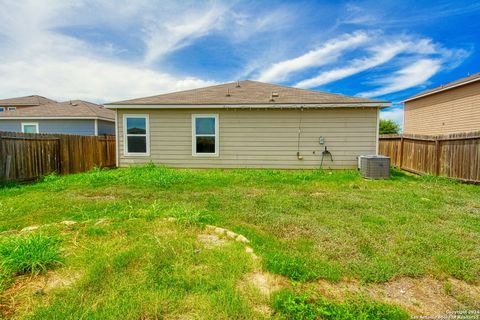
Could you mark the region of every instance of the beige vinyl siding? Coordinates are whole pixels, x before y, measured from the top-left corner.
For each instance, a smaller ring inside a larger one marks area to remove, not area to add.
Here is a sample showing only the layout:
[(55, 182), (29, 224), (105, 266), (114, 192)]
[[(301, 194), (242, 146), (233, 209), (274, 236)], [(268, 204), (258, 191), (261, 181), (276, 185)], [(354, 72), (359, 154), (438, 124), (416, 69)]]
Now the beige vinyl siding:
[[(324, 158), (324, 166), (328, 168), (355, 168), (357, 163), (356, 156), (376, 153), (376, 140), (377, 108), (340, 108), (336, 109), (296, 110), (290, 109), (275, 110), (259, 109), (184, 109), (144, 109), (118, 110), (119, 166), (152, 162), (175, 167), (208, 168), (239, 168), (243, 167), (262, 168), (319, 168), (323, 147), (319, 143), (319, 137), (324, 136), (326, 145), (333, 156), (334, 162), (328, 158)], [(192, 157), (192, 114), (218, 114), (219, 124), (219, 157)], [(148, 114), (150, 126), (150, 156), (124, 156), (123, 114)], [(301, 127), (300, 152), (304, 159), (298, 161), (297, 156), (298, 130), (301, 116), (302, 118)]]
[(460, 132), (476, 131), (480, 130), (480, 81), (441, 92), (415, 100), (409, 101), (405, 103), (404, 133), (412, 134), (446, 134)]

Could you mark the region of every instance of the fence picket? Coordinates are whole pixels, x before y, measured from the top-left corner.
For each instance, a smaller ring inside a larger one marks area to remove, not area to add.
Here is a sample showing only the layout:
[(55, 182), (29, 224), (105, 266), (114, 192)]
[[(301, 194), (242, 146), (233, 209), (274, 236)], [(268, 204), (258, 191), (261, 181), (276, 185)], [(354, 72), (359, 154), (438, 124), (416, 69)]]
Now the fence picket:
[(475, 132), (455, 133), (456, 134), (429, 136), (423, 135), (384, 135), (380, 136), (379, 147), (379, 153), (391, 157), (391, 164), (405, 170), (417, 173), (426, 173), (449, 177), (469, 182), (480, 183), (480, 131)]
[(24, 181), (33, 180), (53, 172), (57, 172), (61, 174), (77, 173), (87, 171), (95, 167), (115, 167), (115, 136), (84, 136), (68, 135), (46, 134), (29, 134), (9, 132), (0, 132), (0, 181), (8, 180), (11, 181)]

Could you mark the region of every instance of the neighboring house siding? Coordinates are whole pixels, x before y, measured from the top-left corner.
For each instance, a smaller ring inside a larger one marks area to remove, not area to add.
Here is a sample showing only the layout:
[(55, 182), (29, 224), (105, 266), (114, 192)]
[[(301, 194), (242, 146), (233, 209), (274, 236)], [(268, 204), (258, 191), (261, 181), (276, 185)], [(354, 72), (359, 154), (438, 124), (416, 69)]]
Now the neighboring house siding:
[[(324, 146), (319, 144), (319, 136), (325, 136), (325, 145), (333, 156), (333, 163), (328, 156), (324, 160), (324, 168), (357, 168), (357, 155), (376, 154), (377, 108), (340, 108), (329, 109), (303, 110), (301, 125), (300, 150), (303, 160), (297, 160), (298, 133), (301, 111), (290, 109), (275, 110), (249, 109), (157, 110), (118, 110), (119, 166), (152, 162), (169, 166), (178, 167), (208, 168), (213, 167), (231, 168), (239, 167), (274, 168), (319, 168)], [(219, 122), (219, 157), (192, 157), (192, 114), (218, 114)], [(123, 114), (148, 114), (150, 127), (150, 156), (124, 156)]]
[(20, 120), (6, 120), (0, 119), (0, 131), (10, 131), (21, 132), (21, 122), (35, 122), (39, 124), (39, 132), (42, 133), (73, 134), (80, 135), (95, 135), (94, 120), (84, 119), (78, 119), (80, 120), (73, 119), (57, 120), (53, 119), (47, 120), (32, 119)]
[(21, 122), (18, 120), (6, 120), (0, 119), (0, 131), (13, 132), (21, 132)]
[(451, 89), (414, 100), (405, 102), (404, 125), (404, 132), (411, 134), (445, 134), (459, 132), (477, 131), (480, 130), (480, 81)]
[(101, 120), (98, 120), (98, 134), (101, 135), (105, 135), (103, 134), (110, 135), (115, 135), (115, 123)]

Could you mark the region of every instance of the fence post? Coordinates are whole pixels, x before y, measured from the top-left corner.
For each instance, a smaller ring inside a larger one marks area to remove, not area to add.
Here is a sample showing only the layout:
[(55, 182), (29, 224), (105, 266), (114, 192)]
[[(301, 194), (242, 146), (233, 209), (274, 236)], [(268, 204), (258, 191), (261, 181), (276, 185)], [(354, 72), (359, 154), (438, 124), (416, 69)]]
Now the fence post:
[(104, 141), (103, 141), (105, 145), (105, 154), (102, 160), (103, 163), (102, 163), (105, 168), (109, 162), (109, 160), (108, 162), (109, 157), (108, 138), (106, 134), (104, 136)]
[(435, 175), (437, 175), (438, 176), (440, 172), (440, 142), (438, 138), (436, 138), (435, 141)]
[(11, 155), (7, 155), (6, 160), (5, 175), (5, 179), (8, 180), (9, 180), (10, 174), (12, 156)]
[(402, 133), (400, 144), (400, 150), (399, 154), (400, 152), (399, 168), (402, 169), (403, 161), (404, 142), (404, 138)]
[(62, 156), (61, 147), (61, 142), (62, 138), (60, 136), (56, 143), (57, 147), (57, 174), (59, 174), (59, 176), (62, 172), (62, 163), (61, 154)]

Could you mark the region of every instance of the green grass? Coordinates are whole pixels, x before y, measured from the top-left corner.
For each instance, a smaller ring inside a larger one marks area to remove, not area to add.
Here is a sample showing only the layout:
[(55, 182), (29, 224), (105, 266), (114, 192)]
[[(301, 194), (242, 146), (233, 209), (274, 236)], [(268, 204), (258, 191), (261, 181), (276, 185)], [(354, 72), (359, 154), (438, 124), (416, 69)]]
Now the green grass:
[(32, 275), (47, 271), (47, 269), (60, 265), (63, 261), (60, 252), (60, 240), (56, 237), (50, 237), (39, 234), (28, 234), (21, 236), (15, 236), (0, 238), (0, 290), (8, 285), (11, 281), (12, 276), (17, 275), (28, 274)]
[(61, 258), (59, 250), (59, 239), (45, 236), (38, 234), (28, 234), (24, 236), (19, 236), (7, 237), (0, 240), (0, 268), (5, 272), (10, 273), (23, 274), (28, 273), (35, 274), (46, 271), (51, 266), (61, 263)]
[(314, 293), (295, 294), (294, 292), (284, 290), (277, 293), (274, 298), (274, 306), (280, 318), (288, 319), (303, 320), (327, 319), (346, 320), (354, 319), (361, 320), (375, 320), (386, 319), (405, 320), (410, 318), (406, 312), (397, 307), (373, 301), (363, 300), (365, 299), (349, 300), (341, 303), (331, 302)]
[[(75, 268), (83, 276), (71, 287), (58, 291), (47, 304), (42, 298), (36, 299), (32, 319), (92, 319), (152, 319), (184, 315), (190, 318), (219, 318), (228, 319), (242, 315), (247, 318), (258, 318), (236, 287), (244, 274), (252, 269), (252, 262), (244, 251), (243, 247), (234, 242), (218, 250), (205, 250), (197, 243), (196, 236), (201, 231), (200, 227), (159, 220), (149, 220), (141, 218), (110, 222), (100, 227), (90, 223), (75, 227), (76, 241), (82, 244), (79, 248), (71, 244), (65, 246), (66, 252), (75, 250), (75, 254), (66, 258), (65, 265)], [(102, 228), (102, 233), (91, 231)]]
[[(265, 301), (254, 293), (239, 292), (238, 283), (253, 267), (242, 247), (235, 244), (211, 250), (201, 250), (196, 239), (205, 224), (214, 224), (245, 235), (261, 259), (263, 269), (286, 277), (295, 283), (324, 279), (335, 282), (344, 279), (356, 279), (366, 283), (380, 283), (403, 276), (444, 278), (452, 277), (474, 283), (480, 282), (480, 187), (429, 176), (416, 177), (393, 171), (392, 180), (380, 181), (363, 180), (356, 171), (216, 170), (178, 170), (148, 165), (129, 169), (101, 170), (61, 177), (48, 175), (39, 183), (28, 185), (11, 185), (0, 189), (0, 232), (20, 229), (27, 226), (59, 222), (63, 220), (87, 221), (63, 231), (65, 227), (48, 227), (48, 238), (62, 235), (63, 267), (56, 269), (75, 270), (83, 276), (72, 288), (60, 290), (58, 298), (48, 299), (48, 303), (39, 298), (30, 316), (34, 318), (117, 318), (124, 314), (129, 318), (179, 317), (185, 315), (195, 318), (261, 318), (262, 314), (252, 307), (259, 301), (274, 306), (271, 301)], [(372, 314), (369, 302), (358, 302), (348, 304)], [(95, 219), (113, 219), (111, 223), (95, 225)], [(162, 222), (164, 217), (176, 217), (178, 222)], [(341, 302), (331, 302), (345, 308)]]

